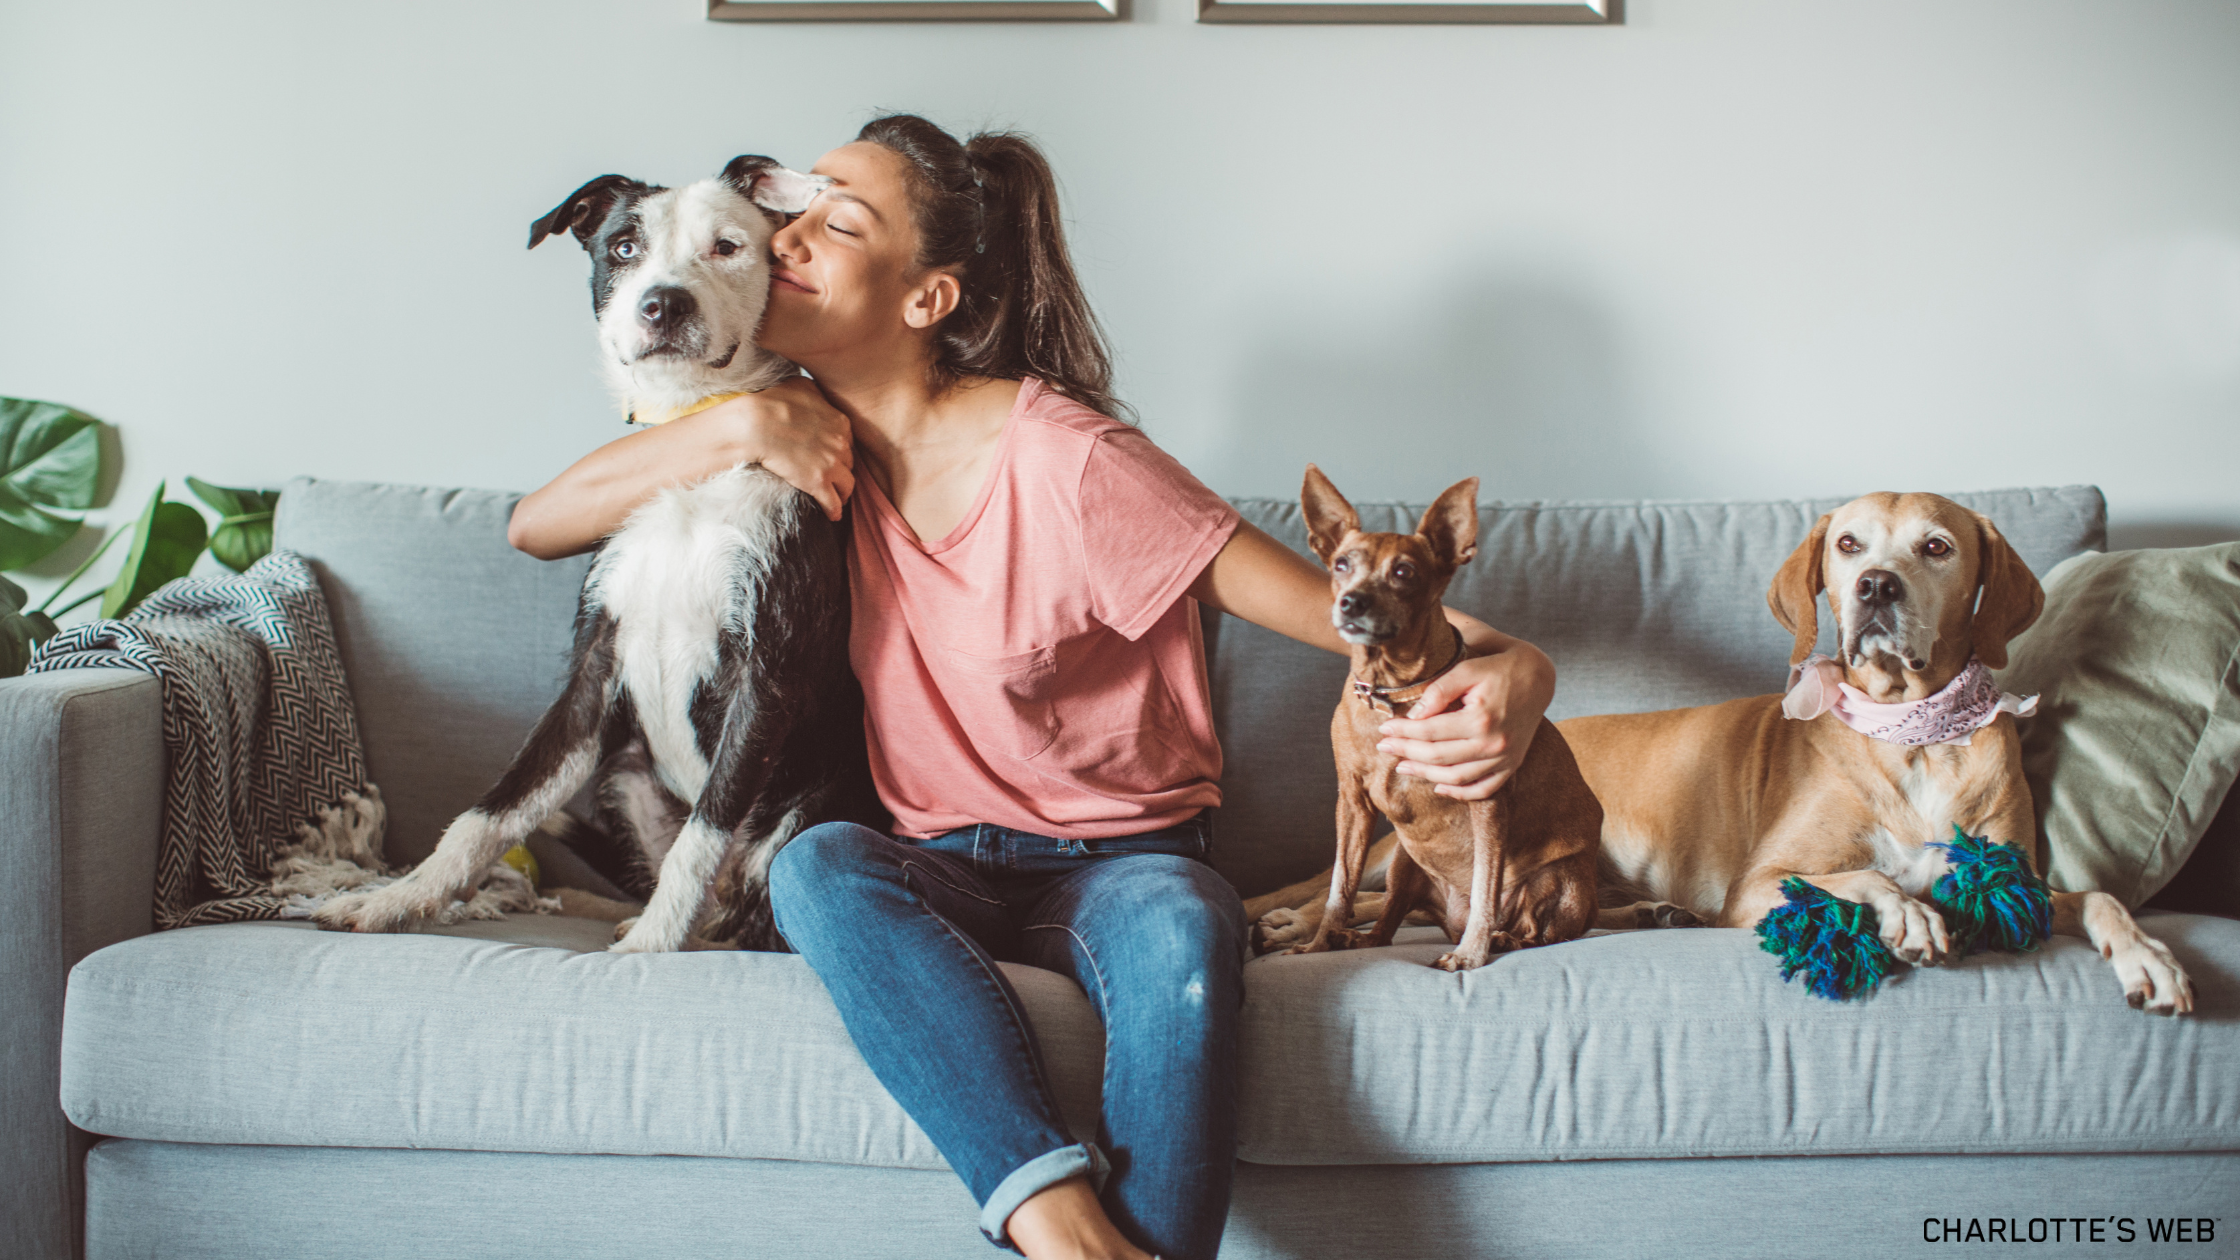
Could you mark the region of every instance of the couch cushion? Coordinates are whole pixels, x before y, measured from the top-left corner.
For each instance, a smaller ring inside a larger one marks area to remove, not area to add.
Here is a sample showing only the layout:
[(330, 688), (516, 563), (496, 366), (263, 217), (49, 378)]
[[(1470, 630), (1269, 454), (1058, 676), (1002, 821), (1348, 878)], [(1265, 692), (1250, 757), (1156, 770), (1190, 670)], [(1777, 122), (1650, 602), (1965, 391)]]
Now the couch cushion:
[(563, 683), (572, 643), (573, 614), (589, 557), (543, 563), (508, 546), (505, 533), (517, 493), (298, 479), (284, 488), (275, 520), (275, 544), (304, 554), (319, 576), (335, 622), (338, 649), (357, 704), (371, 779), (382, 788), (389, 819), (387, 851), (393, 862), (415, 862), (431, 851), (445, 826), (495, 782)]
[[(1681, 707), (1776, 691), (1783, 685), (1792, 640), (1767, 611), (1765, 592), (1774, 573), (1820, 515), (1849, 500), (1834, 498), (1759, 502), (1481, 505), (1480, 554), (1454, 578), (1446, 602), (1545, 649), (1560, 673), (1550, 718)], [(1224, 802), (1214, 863), (1247, 898), (1303, 877), (1329, 865), (1336, 784), (1326, 731), (1347, 670), (1345, 659), (1238, 620), (1208, 613), (1207, 642), (1217, 728), (1225, 759)], [(2040, 574), (2079, 551), (2105, 545), (2105, 501), (2092, 487), (1955, 493), (1954, 500), (1992, 516), (2026, 561)], [(1296, 500), (1237, 500), (1245, 517), (1304, 555), (1311, 555)], [(1358, 504), (1364, 530), (1411, 532), (1426, 505)]]
[[(91, 954), (70, 973), (63, 1037), (62, 1105), (74, 1124), (103, 1135), (190, 1142), (733, 1156), (909, 1168), (945, 1168), (929, 1140), (884, 1091), (856, 1051), (822, 986), (799, 956), (735, 952), (619, 956), (603, 952), (612, 925), (583, 919), (520, 916), (420, 934), (369, 936), (323, 933), (297, 923), (246, 923), (181, 929), (128, 941)], [(1036, 1029), (1060, 1103), (1082, 1137), (1093, 1136), (1102, 1061), (1102, 1030), (1086, 998), (1068, 978), (1024, 966), (1005, 967)]]
[(1866, 998), (1830, 1003), (1781, 980), (1775, 963), (1745, 930), (1706, 929), (1606, 935), (1507, 955), (1476, 971), (1452, 975), (1427, 966), (1446, 946), (1421, 939), (1385, 950), (1264, 958), (1247, 965), (1241, 1157), (1268, 1164), (1402, 1163), (1748, 1155), (2240, 1150), (2240, 921), (2158, 913), (2141, 924), (2171, 947), (2196, 984), (2197, 1013), (2179, 1020), (2130, 1010), (2110, 968), (2085, 941), (2057, 937), (2034, 955), (1984, 955), (1945, 969), (1903, 972)]
[[(2058, 939), (2035, 956), (1986, 958), (1900, 977), (1855, 1003), (1828, 1003), (1787, 984), (1747, 932), (1715, 930), (1617, 934), (1512, 955), (1457, 976), (1425, 966), (1442, 948), (1421, 929), (1391, 950), (1255, 960), (1245, 971), (1241, 1155), (1260, 1164), (1326, 1164), (1857, 1153), (2240, 1150), (2240, 921), (2153, 914), (2145, 920), (2193, 973), (2200, 1009), (2186, 1020), (2159, 1020), (2128, 1009), (2106, 964), (2083, 942)], [(869, 1074), (821, 986), (797, 956), (730, 952), (626, 957), (599, 952), (609, 927), (585, 920), (525, 916), (417, 935), (348, 937), (274, 922), (201, 927), (143, 937), (91, 954), (70, 976), (61, 1096), (71, 1121), (100, 1134), (165, 1141), (779, 1158), (898, 1168), (942, 1168), (937, 1152)], [(1006, 967), (1032, 1018), (1070, 1123), (1092, 1136), (1103, 1042), (1092, 1008), (1070, 980), (1028, 967)]]

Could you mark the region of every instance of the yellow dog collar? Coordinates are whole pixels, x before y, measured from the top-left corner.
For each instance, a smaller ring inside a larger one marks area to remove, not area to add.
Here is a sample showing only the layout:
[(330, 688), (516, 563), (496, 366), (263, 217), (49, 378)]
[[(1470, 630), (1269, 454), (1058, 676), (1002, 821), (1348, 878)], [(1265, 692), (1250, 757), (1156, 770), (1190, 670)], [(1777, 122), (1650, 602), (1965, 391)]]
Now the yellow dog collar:
[(626, 422), (648, 427), (660, 425), (707, 409), (734, 398), (744, 396), (749, 391), (735, 391), (710, 396), (682, 408), (649, 412), (640, 410), (631, 412)]

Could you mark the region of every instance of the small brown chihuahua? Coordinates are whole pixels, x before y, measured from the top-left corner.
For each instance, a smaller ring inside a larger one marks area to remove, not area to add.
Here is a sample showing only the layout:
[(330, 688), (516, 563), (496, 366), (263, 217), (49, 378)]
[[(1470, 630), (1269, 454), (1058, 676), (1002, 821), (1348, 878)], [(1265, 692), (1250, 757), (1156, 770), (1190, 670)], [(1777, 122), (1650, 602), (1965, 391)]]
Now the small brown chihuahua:
[[(1332, 720), (1331, 734), (1338, 775), (1337, 856), (1321, 921), (1313, 938), (1288, 953), (1386, 945), (1411, 910), (1428, 909), (1457, 945), (1434, 964), (1448, 971), (1476, 969), (1497, 953), (1578, 938), (1594, 923), (1602, 811), (1561, 734), (1543, 717), (1523, 763), (1500, 789), (1484, 801), (1464, 801), (1438, 795), (1429, 781), (1397, 773), (1397, 758), (1378, 752), (1381, 726), (1466, 655), (1461, 635), (1442, 614), (1442, 596), (1457, 568), (1477, 551), (1476, 477), (1448, 488), (1427, 511), (1415, 534), (1363, 533), (1355, 510), (1318, 468), (1308, 465), (1301, 499), (1313, 549), (1330, 570), (1334, 625), (1352, 646), (1352, 676)], [(1349, 928), (1375, 809), (1398, 830), (1382, 916), (1367, 934)]]

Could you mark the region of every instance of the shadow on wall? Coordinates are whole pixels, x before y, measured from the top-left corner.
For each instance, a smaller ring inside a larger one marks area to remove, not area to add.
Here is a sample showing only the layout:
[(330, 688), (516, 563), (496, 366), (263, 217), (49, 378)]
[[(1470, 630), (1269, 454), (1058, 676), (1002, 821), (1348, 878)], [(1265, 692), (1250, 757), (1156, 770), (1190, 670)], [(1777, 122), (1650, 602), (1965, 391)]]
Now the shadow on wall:
[(1206, 459), (1205, 479), (1234, 493), (1295, 497), (1305, 464), (1315, 462), (1355, 501), (1426, 500), (1464, 476), (1482, 477), (1482, 500), (1651, 497), (1659, 488), (1628, 391), (1624, 338), (1608, 311), (1570, 285), (1495, 276), (1437, 294), (1411, 315), (1385, 321), (1365, 312), (1343, 312), (1311, 325), (1313, 333), (1247, 350), (1238, 369), (1234, 422)]
[(2151, 548), (2200, 546), (2240, 540), (2240, 520), (2126, 521), (2111, 521), (2108, 531), (2108, 547), (2111, 552)]

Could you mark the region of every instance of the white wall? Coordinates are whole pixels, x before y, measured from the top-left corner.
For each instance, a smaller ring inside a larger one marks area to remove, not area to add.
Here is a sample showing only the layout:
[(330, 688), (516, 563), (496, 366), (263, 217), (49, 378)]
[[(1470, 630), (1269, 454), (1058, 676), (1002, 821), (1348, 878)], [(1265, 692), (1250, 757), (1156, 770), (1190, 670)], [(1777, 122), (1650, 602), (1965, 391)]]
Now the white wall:
[(2240, 537), (2240, 5), (2223, 0), (1632, 0), (1622, 27), (1203, 27), (1186, 0), (1139, 0), (1131, 21), (1096, 25), (737, 25), (705, 22), (694, 0), (348, 4), (8, 1), (0, 20), (0, 393), (65, 400), (120, 427), (125, 473), (107, 519), (128, 516), (160, 476), (272, 485), (294, 474), (529, 489), (620, 428), (593, 384), (585, 260), (571, 245), (524, 252), (527, 224), (585, 178), (608, 171), (683, 182), (750, 150), (806, 165), (880, 107), (916, 109), (955, 127), (1018, 125), (1042, 137), (1061, 172), (1087, 286), (1121, 350), (1121, 386), (1152, 434), (1222, 492), (1292, 494), (1309, 458), (1359, 497), (1425, 497), (1470, 472), (1496, 497), (1716, 497), (2093, 482), (2107, 488), (2120, 545)]

